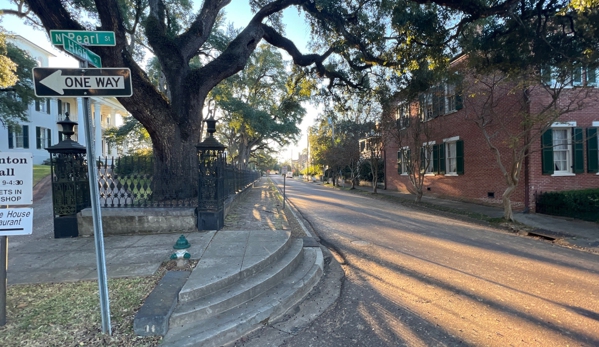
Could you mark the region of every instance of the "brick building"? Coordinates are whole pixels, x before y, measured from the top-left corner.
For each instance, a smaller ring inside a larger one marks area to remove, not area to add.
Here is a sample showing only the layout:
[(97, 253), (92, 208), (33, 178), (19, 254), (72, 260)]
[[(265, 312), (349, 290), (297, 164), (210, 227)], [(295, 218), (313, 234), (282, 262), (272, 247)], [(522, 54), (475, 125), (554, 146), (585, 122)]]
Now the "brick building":
[[(522, 147), (523, 142), (522, 109), (530, 115), (545, 114), (543, 110), (550, 104), (551, 96), (545, 88), (528, 88), (520, 93), (514, 91), (513, 85), (498, 85), (494, 91), (494, 99), (490, 102), (489, 93), (471, 92), (478, 88), (473, 80), (466, 78), (462, 83), (463, 89), (471, 88), (469, 92), (457, 93), (455, 86), (450, 83), (443, 83), (420, 95), (417, 100), (405, 101), (397, 100), (389, 106), (383, 118), (392, 119), (400, 135), (391, 136), (387, 130), (385, 145), (385, 176), (387, 189), (414, 192), (409, 173), (411, 161), (419, 161), (418, 166), (423, 174), (423, 194), (494, 204), (502, 204), (502, 196), (508, 185), (494, 154), (479, 124), (484, 123), (487, 136), (503, 159), (502, 164), (512, 163), (517, 149)], [(599, 125), (599, 97), (596, 88), (596, 71), (582, 69), (578, 74), (574, 73), (567, 86), (563, 88), (554, 109), (560, 109), (562, 114), (557, 118), (549, 113), (545, 127), (537, 126), (528, 133), (532, 141), (521, 169), (519, 181), (511, 198), (513, 209), (518, 210), (528, 209), (534, 213), (535, 193), (550, 191), (571, 190), (599, 187), (599, 163), (597, 129)]]

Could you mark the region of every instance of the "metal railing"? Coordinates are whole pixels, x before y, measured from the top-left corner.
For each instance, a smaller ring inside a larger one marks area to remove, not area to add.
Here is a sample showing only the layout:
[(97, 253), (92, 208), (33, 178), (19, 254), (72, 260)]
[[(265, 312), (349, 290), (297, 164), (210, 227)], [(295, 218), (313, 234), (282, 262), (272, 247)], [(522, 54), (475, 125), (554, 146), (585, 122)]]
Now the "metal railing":
[[(151, 156), (126, 156), (124, 157), (108, 157), (98, 158), (96, 165), (98, 172), (98, 181), (100, 196), (100, 206), (106, 208), (139, 208), (162, 207), (168, 208), (175, 207), (198, 207), (197, 187), (182, 186), (179, 182), (172, 182), (172, 180), (160, 180), (163, 182), (154, 182), (153, 161)], [(225, 168), (224, 183), (224, 198), (237, 193), (251, 184), (260, 177), (260, 172), (251, 170), (240, 170), (228, 164)], [(153, 193), (153, 188), (163, 192), (159, 199)], [(197, 172), (189, 172), (190, 176), (197, 177)], [(197, 165), (191, 165), (192, 170), (197, 170)], [(199, 184), (196, 178), (195, 184)], [(156, 184), (161, 185), (156, 188)]]

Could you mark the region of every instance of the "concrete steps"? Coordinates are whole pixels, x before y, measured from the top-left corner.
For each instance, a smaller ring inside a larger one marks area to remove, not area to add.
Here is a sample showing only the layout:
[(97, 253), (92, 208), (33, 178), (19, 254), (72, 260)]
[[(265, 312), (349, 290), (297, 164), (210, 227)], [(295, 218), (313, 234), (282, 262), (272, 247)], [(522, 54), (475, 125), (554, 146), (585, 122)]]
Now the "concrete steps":
[(185, 293), (181, 290), (179, 304), (171, 316), (169, 323), (169, 330), (163, 341), (163, 346), (219, 346), (231, 342), (279, 317), (296, 304), (316, 285), (322, 276), (324, 263), (321, 250), (317, 247), (303, 247), (302, 239), (291, 239), (269, 256), (244, 268), (237, 274), (229, 274), (218, 279), (206, 281), (208, 289), (188, 287)]
[[(269, 236), (268, 241), (253, 243), (265, 248), (261, 251), (246, 249), (247, 256), (237, 257), (220, 256), (230, 251), (239, 253), (241, 247), (252, 247), (252, 245), (242, 245), (243, 242), (232, 242), (239, 239), (233, 234), (228, 234), (226, 238), (213, 247), (217, 247), (213, 254), (204, 255), (190, 276), (187, 282), (179, 293), (179, 303), (190, 302), (232, 285), (263, 270), (279, 260), (285, 255), (292, 242), (289, 233), (280, 232), (273, 237)], [(224, 249), (220, 247), (223, 243), (229, 247)], [(216, 234), (220, 237), (223, 233)]]

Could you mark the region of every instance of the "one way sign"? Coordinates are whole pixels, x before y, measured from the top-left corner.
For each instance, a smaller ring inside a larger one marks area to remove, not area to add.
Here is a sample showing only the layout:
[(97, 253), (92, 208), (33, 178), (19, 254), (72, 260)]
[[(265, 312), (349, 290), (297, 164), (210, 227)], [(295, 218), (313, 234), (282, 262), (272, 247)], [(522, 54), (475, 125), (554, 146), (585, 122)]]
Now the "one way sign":
[(78, 96), (111, 96), (130, 97), (132, 93), (130, 70), (126, 68), (103, 68), (99, 69), (89, 68), (76, 69), (56, 68), (34, 68), (33, 71), (35, 95), (39, 97)]

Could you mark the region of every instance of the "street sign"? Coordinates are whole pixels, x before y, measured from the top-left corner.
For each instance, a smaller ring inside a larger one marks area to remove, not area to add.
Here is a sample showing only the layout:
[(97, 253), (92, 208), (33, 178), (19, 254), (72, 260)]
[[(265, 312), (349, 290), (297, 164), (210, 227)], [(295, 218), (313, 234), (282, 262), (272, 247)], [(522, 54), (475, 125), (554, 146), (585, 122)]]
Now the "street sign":
[(65, 35), (72, 40), (83, 46), (115, 46), (116, 42), (115, 37), (115, 33), (111, 31), (90, 31), (68, 30), (51, 30), (50, 33), (51, 40), (53, 45), (63, 45), (63, 35)]
[(23, 152), (0, 152), (0, 205), (30, 205), (34, 202), (32, 200), (33, 174), (33, 157), (31, 153)]
[(132, 94), (131, 76), (129, 68), (106, 68), (96, 69), (92, 68), (84, 69), (48, 68), (34, 68), (33, 71), (35, 95), (39, 97), (78, 96), (111, 96), (130, 97)]
[(0, 236), (27, 235), (32, 234), (33, 224), (33, 208), (8, 208), (6, 209), (0, 209)]
[(98, 68), (102, 68), (101, 60), (100, 56), (96, 54), (88, 49), (80, 45), (76, 42), (65, 35), (63, 35), (63, 47), (66, 52), (70, 53), (81, 60), (86, 61)]

